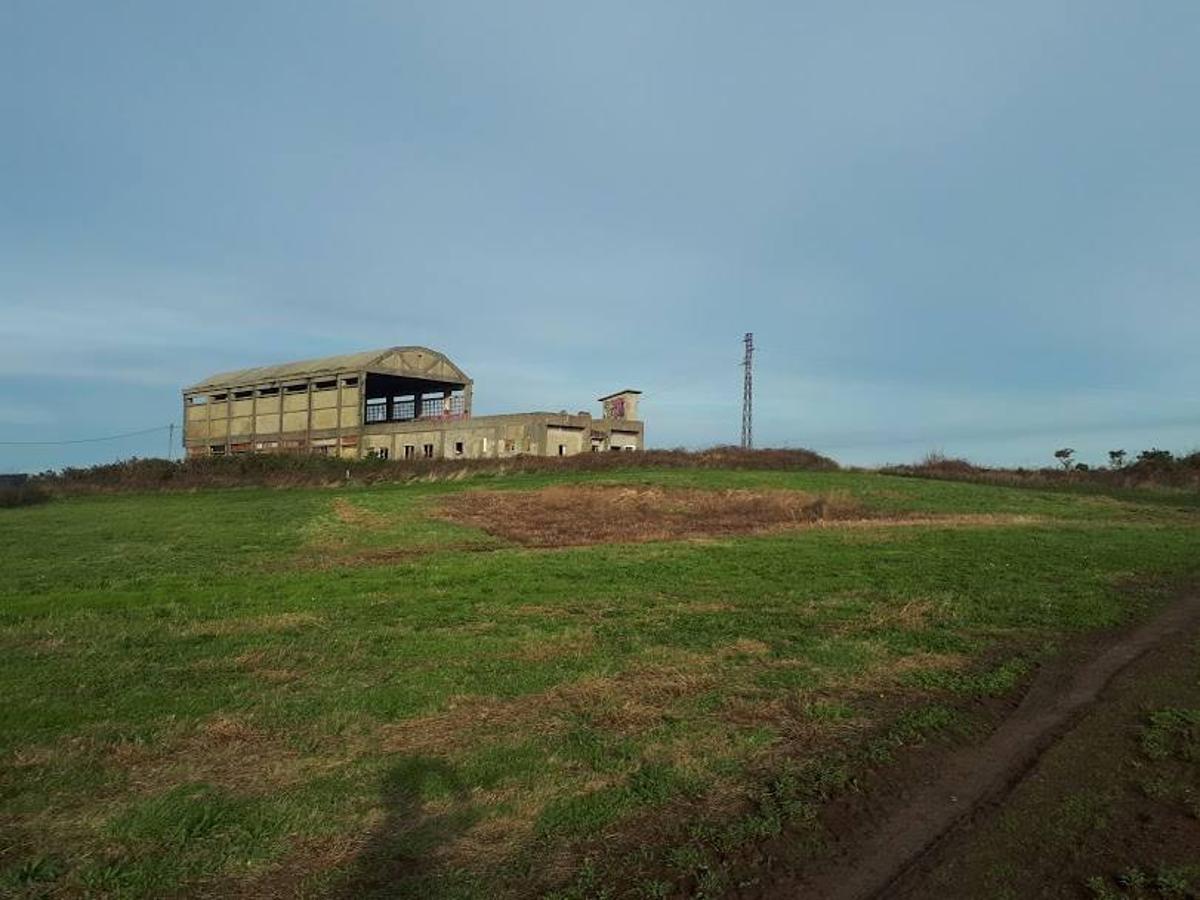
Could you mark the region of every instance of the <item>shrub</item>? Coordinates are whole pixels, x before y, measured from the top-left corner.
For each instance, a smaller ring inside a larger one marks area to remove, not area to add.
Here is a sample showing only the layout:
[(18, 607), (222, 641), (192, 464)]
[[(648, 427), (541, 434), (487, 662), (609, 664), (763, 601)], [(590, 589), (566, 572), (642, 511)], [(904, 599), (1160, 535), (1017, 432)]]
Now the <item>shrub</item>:
[(8, 508), (34, 505), (46, 502), (52, 497), (46, 489), (38, 485), (25, 483), (21, 485), (0, 486), (0, 508)]
[(1067, 452), (1074, 453), (1069, 447), (1055, 452), (1055, 457), (1064, 463), (1064, 468), (1019, 469), (995, 469), (977, 466), (963, 459), (949, 459), (932, 453), (919, 463), (886, 467), (880, 471), (888, 474), (1022, 486), (1054, 485), (1071, 483), (1111, 488), (1129, 488), (1152, 487), (1200, 490), (1200, 451), (1176, 458), (1168, 451), (1153, 449), (1141, 452), (1133, 463), (1125, 463), (1125, 451), (1110, 451), (1109, 456), (1112, 468), (1092, 468), (1084, 463), (1072, 464)]
[(308, 454), (253, 454), (199, 457), (174, 462), (161, 459), (134, 459), (84, 468), (69, 468), (36, 476), (37, 483), (52, 492), (65, 493), (135, 490), (186, 489), (209, 487), (327, 485), (351, 482), (363, 484), (456, 478), (478, 475), (549, 472), (602, 472), (629, 469), (676, 469), (697, 468), (807, 470), (837, 470), (837, 462), (805, 449), (744, 450), (732, 447), (717, 447), (702, 451), (654, 450), (635, 453), (586, 453), (568, 457), (517, 456), (500, 459), (428, 459), (412, 460), (348, 459)]

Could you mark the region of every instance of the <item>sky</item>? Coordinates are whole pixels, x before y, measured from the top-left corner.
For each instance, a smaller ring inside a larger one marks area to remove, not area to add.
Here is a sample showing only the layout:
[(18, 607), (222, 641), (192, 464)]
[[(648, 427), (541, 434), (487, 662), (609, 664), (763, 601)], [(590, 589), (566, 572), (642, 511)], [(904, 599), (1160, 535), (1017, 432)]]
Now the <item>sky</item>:
[[(428, 345), (444, 352), (475, 379), (475, 413), (591, 408), (608, 391), (640, 387), (650, 447), (699, 447), (739, 440), (742, 333), (755, 332), (755, 444), (808, 447), (855, 465), (910, 461), (934, 451), (996, 465), (1050, 465), (1059, 446), (1095, 465), (1112, 449), (1200, 449), (1200, 5), (1195, 0), (1034, 2), (519, 2), (73, 2), (6, 0), (0, 4), (0, 471), (33, 471), (169, 452), (165, 425), (180, 420), (180, 388), (216, 371), (393, 345)], [(115, 441), (35, 446), (2, 442), (83, 440), (154, 428), (160, 431)]]

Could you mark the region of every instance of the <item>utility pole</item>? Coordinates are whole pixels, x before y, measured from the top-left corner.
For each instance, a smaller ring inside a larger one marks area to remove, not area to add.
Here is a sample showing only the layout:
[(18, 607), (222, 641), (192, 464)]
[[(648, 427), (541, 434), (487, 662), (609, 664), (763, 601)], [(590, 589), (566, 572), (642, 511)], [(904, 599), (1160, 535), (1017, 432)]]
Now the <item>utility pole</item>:
[(745, 450), (753, 449), (752, 420), (752, 396), (753, 392), (752, 373), (752, 361), (754, 346), (752, 333), (746, 333), (743, 340), (745, 347), (745, 352), (743, 364), (744, 372), (743, 400), (741, 438), (741, 448)]
[(168, 449), (168, 461), (173, 461), (173, 451), (174, 447), (173, 443), (174, 423), (172, 422), (169, 426)]

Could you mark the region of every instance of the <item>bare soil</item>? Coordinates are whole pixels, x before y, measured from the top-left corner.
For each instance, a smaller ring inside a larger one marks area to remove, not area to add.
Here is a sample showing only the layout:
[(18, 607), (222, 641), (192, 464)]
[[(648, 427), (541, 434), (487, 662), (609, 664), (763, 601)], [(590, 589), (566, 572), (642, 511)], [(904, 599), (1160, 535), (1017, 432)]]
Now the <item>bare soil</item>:
[(439, 514), (452, 521), (472, 526), (527, 547), (552, 547), (720, 537), (827, 526), (1028, 524), (1033, 518), (1009, 516), (889, 516), (865, 509), (847, 494), (815, 494), (790, 490), (710, 490), (652, 487), (565, 485), (534, 491), (467, 491), (443, 499)]
[[(962, 831), (1004, 811), (1002, 805), (1039, 765), (1044, 754), (1106, 712), (1110, 684), (1129, 668), (1128, 678), (1135, 678), (1144, 655), (1150, 672), (1155, 671), (1154, 659), (1200, 632), (1200, 598), (1192, 597), (1175, 603), (1156, 618), (1128, 632), (1091, 643), (1091, 653), (1082, 660), (1077, 652), (1043, 668), (1018, 705), (981, 744), (918, 753), (884, 774), (889, 784), (878, 785), (826, 812), (830, 829), (839, 839), (830, 858), (802, 872), (784, 870), (769, 872), (744, 896), (846, 898), (896, 897), (917, 898), (946, 896), (950, 886), (956, 896), (1008, 896), (977, 886), (983, 893), (962, 892), (965, 872), (935, 884), (929, 873), (943, 871), (961, 854)], [(1200, 857), (1200, 827), (1165, 829)], [(1084, 773), (1097, 762), (1091, 757), (1093, 741), (1075, 748), (1074, 765)], [(1007, 861), (1017, 868), (1037, 865), (1027, 857)], [(1061, 868), (1061, 860), (1042, 859), (1048, 872)], [(1160, 857), (1171, 849), (1158, 834)], [(1074, 896), (1052, 890), (1039, 896)]]

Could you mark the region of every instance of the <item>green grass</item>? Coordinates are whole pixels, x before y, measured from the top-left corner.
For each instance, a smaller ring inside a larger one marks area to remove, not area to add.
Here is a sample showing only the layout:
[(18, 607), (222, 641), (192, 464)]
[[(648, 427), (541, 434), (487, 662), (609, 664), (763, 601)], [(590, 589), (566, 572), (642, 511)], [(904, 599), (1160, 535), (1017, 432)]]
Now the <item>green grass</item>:
[(349, 882), (388, 895), (484, 896), (538, 886), (586, 892), (588, 884), (721, 883), (721, 856), (802, 820), (859, 766), (885, 761), (894, 748), (956, 726), (955, 699), (1012, 691), (1047, 645), (1136, 616), (1200, 572), (1200, 518), (1194, 505), (1131, 493), (1112, 497), (844, 473), (634, 470), (621, 474), (487, 478), (488, 489), (531, 489), (563, 481), (844, 492), (885, 513), (1032, 516), (1027, 524), (819, 529), (708, 541), (528, 550), (427, 515), (440, 495), (477, 486), (468, 480), (352, 489), (237, 490), (82, 497), (0, 512), (0, 828), (5, 829), (0, 890), (138, 896), (282, 877), (294, 892), (324, 893)]

